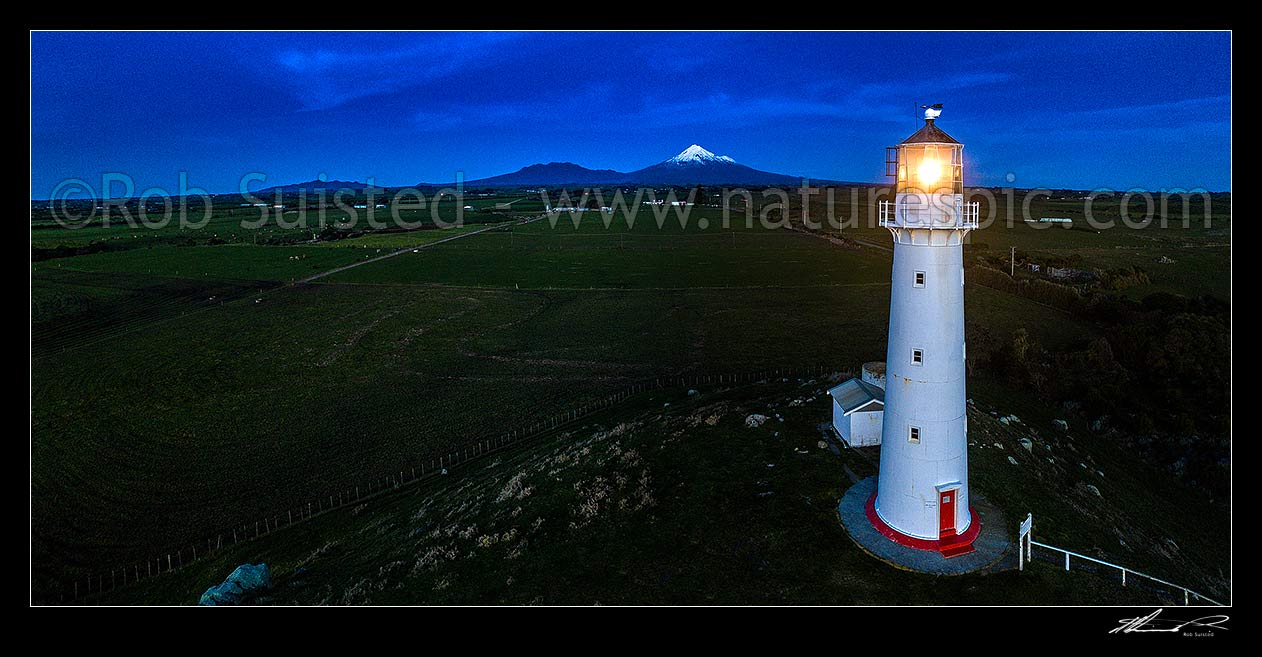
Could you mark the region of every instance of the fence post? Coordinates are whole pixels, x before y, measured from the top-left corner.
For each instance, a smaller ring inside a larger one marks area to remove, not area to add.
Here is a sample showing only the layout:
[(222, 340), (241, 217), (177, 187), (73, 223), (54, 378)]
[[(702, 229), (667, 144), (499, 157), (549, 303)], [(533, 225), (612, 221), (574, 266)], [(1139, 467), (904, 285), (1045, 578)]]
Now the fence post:
[(1127, 572), (1125, 568), (1122, 568), (1122, 586), (1125, 587), (1126, 585), (1126, 576)]
[(1065, 570), (1068, 571), (1070, 570), (1070, 556), (1068, 552), (1066, 550), (1065, 555)]
[(1184, 605), (1187, 606), (1189, 605), (1188, 591), (1187, 589), (1183, 589), (1184, 595)]

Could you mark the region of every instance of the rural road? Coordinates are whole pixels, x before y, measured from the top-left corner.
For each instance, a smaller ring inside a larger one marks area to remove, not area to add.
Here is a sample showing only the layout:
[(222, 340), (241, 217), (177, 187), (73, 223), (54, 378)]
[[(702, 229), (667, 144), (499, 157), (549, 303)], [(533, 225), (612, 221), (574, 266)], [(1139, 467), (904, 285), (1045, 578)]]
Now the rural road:
[[(339, 267), (313, 275), (295, 282), (297, 284), (308, 283), (330, 275), (342, 272), (356, 267), (392, 258), (407, 253), (436, 246), (444, 243), (490, 231), (505, 226), (502, 224), (493, 224), (485, 228), (474, 231), (462, 233), (446, 238), (421, 245), (407, 247), (392, 252)], [(511, 225), (518, 226), (528, 224), (546, 217), (548, 215), (541, 215), (535, 218), (520, 221)]]

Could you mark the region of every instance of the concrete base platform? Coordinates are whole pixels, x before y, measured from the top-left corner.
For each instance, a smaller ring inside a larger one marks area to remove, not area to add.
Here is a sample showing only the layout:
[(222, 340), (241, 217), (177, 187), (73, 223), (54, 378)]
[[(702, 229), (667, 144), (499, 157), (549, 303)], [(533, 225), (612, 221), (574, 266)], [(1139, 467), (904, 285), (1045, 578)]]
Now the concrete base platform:
[(1009, 537), (1007, 522), (1002, 513), (975, 490), (969, 490), (970, 504), (978, 517), (973, 520), (982, 522), (980, 532), (973, 544), (975, 552), (947, 559), (935, 551), (916, 549), (898, 544), (882, 535), (869, 521), (865, 512), (866, 501), (876, 492), (877, 477), (873, 476), (856, 483), (847, 490), (839, 504), (838, 510), (841, 521), (856, 544), (871, 555), (896, 567), (916, 572), (940, 575), (958, 575), (990, 570), (1014, 549)]

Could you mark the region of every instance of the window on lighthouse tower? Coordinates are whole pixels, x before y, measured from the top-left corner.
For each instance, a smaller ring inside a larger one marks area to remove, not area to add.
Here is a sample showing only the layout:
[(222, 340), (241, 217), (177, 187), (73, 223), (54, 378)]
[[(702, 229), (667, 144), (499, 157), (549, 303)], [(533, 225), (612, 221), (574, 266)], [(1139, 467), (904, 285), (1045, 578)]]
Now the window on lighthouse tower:
[(914, 365), (923, 365), (923, 350), (919, 349), (913, 349), (911, 356), (911, 363)]
[(924, 271), (914, 271), (914, 287), (921, 288), (925, 286), (925, 282), (926, 274)]

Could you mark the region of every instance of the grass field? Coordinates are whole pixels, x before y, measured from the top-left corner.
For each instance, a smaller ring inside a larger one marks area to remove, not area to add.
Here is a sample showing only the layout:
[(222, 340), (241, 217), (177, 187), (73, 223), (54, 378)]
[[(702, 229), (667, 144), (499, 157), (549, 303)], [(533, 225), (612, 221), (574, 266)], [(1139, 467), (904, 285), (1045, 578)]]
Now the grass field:
[[(983, 207), (980, 228), (969, 235), (969, 243), (977, 249), (1006, 256), (1012, 246), (1029, 256), (1032, 262), (1045, 262), (1048, 257), (1080, 256), (1083, 262), (1075, 266), (1089, 270), (1138, 266), (1148, 273), (1153, 282), (1128, 289), (1125, 294), (1136, 298), (1160, 291), (1192, 296), (1210, 293), (1224, 299), (1230, 299), (1230, 199), (1215, 202), (1208, 227), (1204, 223), (1204, 213), (1193, 207), (1186, 228), (1177, 202), (1171, 202), (1165, 227), (1159, 217), (1139, 227), (1122, 221), (1118, 201), (1105, 199), (1094, 201), (1093, 219), (1109, 228), (1096, 229), (1084, 218), (1083, 201), (1051, 200), (1037, 196), (1029, 203), (1029, 217), (1069, 217), (1073, 224), (1031, 224), (1023, 221), (1025, 200), (1019, 193), (1011, 203), (1001, 193), (993, 205)], [(888, 231), (878, 226), (872, 207), (861, 203), (853, 209), (840, 200), (835, 214), (851, 222), (839, 231), (831, 226), (820, 231), (882, 244), (888, 243)], [(817, 201), (809, 207), (816, 222), (828, 217), (826, 204)], [(1135, 225), (1144, 216), (1142, 210), (1134, 210), (1129, 216)], [(800, 206), (792, 213), (796, 221), (801, 212)], [(1163, 256), (1173, 262), (1158, 262)]]
[[(127, 336), (40, 358), (34, 374), (34, 477), (36, 563), (91, 565), (140, 557), (154, 546), (198, 539), (209, 527), (227, 526), (353, 478), (375, 474), (459, 440), (500, 430), (507, 417), (522, 422), (607, 394), (627, 382), (673, 371), (716, 371), (833, 361), (840, 350), (823, 339), (827, 330), (852, 332), (856, 336), (840, 349), (847, 361), (877, 357), (883, 343), (883, 311), (889, 292), (880, 285), (715, 290), (575, 290), (477, 289), (451, 286), (323, 284), (275, 289), (132, 330)], [(823, 242), (788, 235), (785, 239), (822, 259), (834, 256)], [(103, 276), (39, 267), (33, 277), (42, 284), (75, 276)], [(822, 315), (834, 315), (826, 328), (812, 321)], [(75, 259), (134, 256), (134, 251)], [(103, 470), (114, 474), (106, 480), (86, 475)], [(204, 247), (207, 252), (256, 247)], [(257, 247), (259, 252), (299, 247)], [(338, 249), (307, 249), (316, 255)], [(872, 266), (859, 258), (855, 268)]]
[[(503, 227), (340, 272), (303, 286), (292, 281), (402, 248), (425, 246), (460, 231), (434, 230), (374, 234), (302, 245), (164, 244), (55, 258), (32, 264), (32, 547), (36, 597), (66, 580), (144, 558), (363, 478), (378, 476), (439, 450), (608, 395), (626, 384), (668, 374), (742, 371), (821, 364), (842, 369), (883, 358), (887, 327), (889, 254), (877, 248), (847, 250), (803, 233), (721, 225), (717, 209), (701, 208), (683, 229), (672, 219), (659, 229), (647, 209), (606, 229), (592, 212), (575, 228), (568, 218)], [(852, 601), (942, 601), (953, 591), (973, 602), (1016, 600), (988, 583), (936, 589), (903, 575), (878, 576), (838, 546), (839, 531), (820, 514), (840, 494), (842, 477), (836, 461), (820, 458), (791, 489), (809, 491), (813, 506), (776, 516), (776, 545), (746, 550), (723, 524), (752, 511), (736, 502), (708, 520), (689, 519), (703, 501), (725, 500), (719, 480), (737, 471), (748, 485), (754, 462), (774, 454), (724, 446), (743, 435), (733, 427), (689, 441), (690, 433), (654, 454), (654, 495), (664, 502), (662, 482), (704, 481), (715, 489), (652, 520), (646, 513), (625, 524), (610, 521), (576, 539), (552, 534), (531, 569), (569, 568), (550, 589), (539, 582), (502, 598), (511, 601), (571, 601), (565, 585), (606, 574), (595, 599), (685, 600), (684, 590), (714, 590), (715, 600)], [(244, 546), (177, 577), (133, 595), (182, 602), (217, 569), (260, 550), (289, 568), (327, 541), (347, 569), (292, 597), (297, 601), (349, 600), (362, 573), (387, 566), (389, 531), (356, 558), (364, 517), (402, 528), (392, 517), (419, 511), (413, 499), (371, 507), (371, 516), (336, 515), (276, 536), (277, 544)], [(1120, 503), (1146, 505), (1127, 491), (1161, 490), (1179, 516), (1146, 512), (1136, 527), (1146, 535), (1174, 537), (1184, 551), (1215, 567), (1226, 562), (1221, 546), (1202, 544), (1203, 528), (1186, 518), (1226, 519), (1224, 507), (1206, 508), (1120, 452), (1094, 452), (1100, 469), (1119, 480), (1098, 487)], [(1055, 309), (972, 284), (966, 294), (970, 350), (1025, 327), (1043, 345), (1074, 344), (1090, 339), (1094, 328)], [(1103, 246), (1081, 231), (1035, 231), (1019, 225), (1010, 234), (1031, 250), (1080, 252), (1099, 263), (1155, 257), (1186, 238), (1161, 238), (1155, 251), (1129, 237)], [(1231, 262), (1221, 246), (1181, 251), (1173, 265), (1152, 265), (1155, 288), (1222, 291)], [(494, 601), (493, 581), (470, 559), (444, 587), (441, 578), (410, 580), (398, 594), (373, 593), (369, 600)], [(1096, 536), (1074, 516), (1035, 498), (1040, 490), (998, 479), (991, 494), (1016, 510), (1026, 505), (1048, 518), (1053, 536), (1081, 547)], [(639, 551), (664, 549), (659, 542), (672, 535), (687, 537), (686, 548), (663, 572), (675, 583), (655, 589), (632, 554), (621, 564), (579, 559), (605, 545), (635, 545)], [(977, 399), (1042, 421), (1037, 400), (978, 378)], [(734, 583), (726, 595), (718, 584), (739, 581), (743, 550), (789, 555), (761, 575), (773, 588)], [(1116, 600), (1077, 576), (1047, 579), (1043, 595), (1058, 601)], [(468, 486), (483, 492), (535, 456), (524, 452)], [(464, 496), (441, 488), (417, 489), (433, 514)], [(798, 420), (807, 436), (827, 414), (813, 406)], [(1002, 251), (1008, 238), (990, 228), (977, 235)], [(853, 234), (885, 245), (885, 229), (859, 229)], [(822, 544), (839, 553), (808, 559), (800, 554)], [(646, 451), (656, 438), (636, 433)]]
[(450, 238), (457, 235), (486, 228), (483, 224), (467, 224), (459, 227), (447, 227), (439, 229), (401, 231), (397, 232), (375, 232), (356, 237), (319, 243), (319, 246), (330, 248), (359, 247), (365, 249), (394, 249), (427, 244), (436, 241)]
[(334, 249), (309, 246), (276, 246), (220, 245), (216, 246), (161, 246), (117, 252), (94, 253), (38, 263), (34, 268), (37, 275), (41, 270), (54, 269), (90, 272), (104, 272), (213, 280), (249, 280), (290, 281), (376, 255), (362, 249)]

